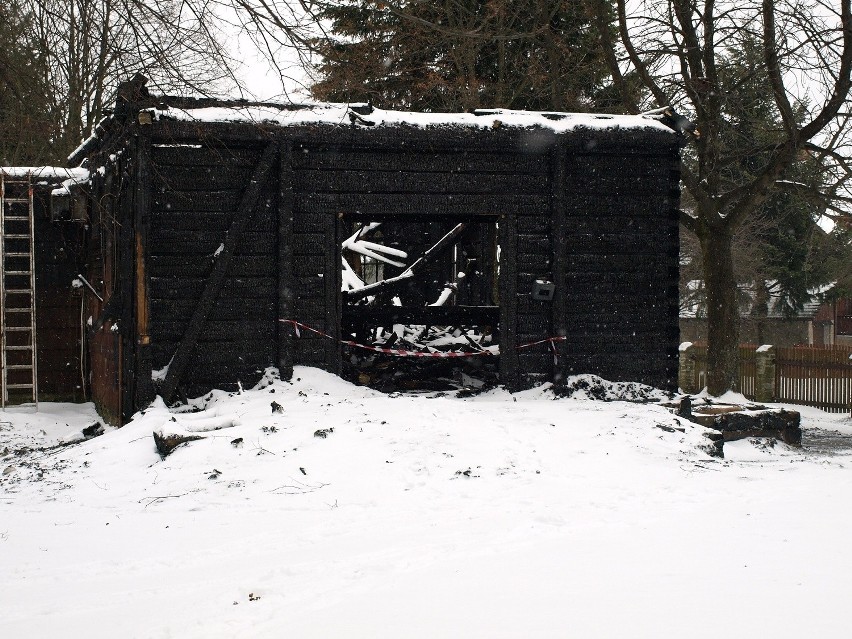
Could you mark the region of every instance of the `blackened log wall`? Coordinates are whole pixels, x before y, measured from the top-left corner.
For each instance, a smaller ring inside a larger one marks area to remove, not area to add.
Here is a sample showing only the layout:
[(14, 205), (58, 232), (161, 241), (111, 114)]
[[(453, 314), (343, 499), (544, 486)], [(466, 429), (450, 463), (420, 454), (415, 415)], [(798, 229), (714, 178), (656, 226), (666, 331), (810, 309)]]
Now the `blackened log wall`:
[[(191, 318), (249, 179), (260, 158), (263, 147), (255, 145), (227, 146), (221, 144), (189, 145), (154, 143), (152, 150), (152, 210), (147, 257), (150, 303), (149, 327), (153, 371), (162, 371), (170, 362)], [(237, 246), (230, 268), (178, 388), (189, 397), (213, 388), (234, 389), (238, 381), (248, 385), (254, 384), (264, 369), (277, 364), (277, 270), (278, 252), (277, 203), (279, 195), (276, 178), (265, 183), (250, 223)]]
[[(339, 338), (341, 329), (340, 266), (340, 220), (352, 215), (363, 222), (403, 218), (424, 223), (463, 219), (497, 219), (502, 253), (499, 291), (501, 312), (501, 374), (507, 386), (516, 387), (554, 378), (554, 374), (596, 373), (613, 380), (635, 380), (671, 387), (676, 381), (678, 148), (675, 136), (664, 132), (609, 129), (561, 133), (509, 130), (312, 127), (267, 128), (209, 123), (188, 125), (165, 120), (152, 123), (150, 223), (146, 248), (152, 369), (163, 370), (174, 355), (263, 148), (276, 137), (282, 150), (278, 166), (271, 172), (180, 387), (189, 397), (216, 388), (234, 389), (237, 381), (252, 385), (266, 366), (304, 364), (340, 371), (340, 347), (333, 341), (305, 333), (296, 339), (278, 319), (296, 319)], [(557, 364), (548, 343), (517, 351), (520, 344), (564, 333)], [(557, 291), (553, 302), (532, 299), (535, 280), (553, 281)]]
[(594, 373), (608, 379), (638, 381), (665, 388), (677, 388), (678, 308), (678, 246), (679, 166), (678, 146), (657, 132), (626, 132), (620, 136), (588, 133), (570, 138), (564, 149), (564, 232), (559, 234), (567, 246), (559, 289), (564, 293), (567, 333), (564, 364), (567, 374)]

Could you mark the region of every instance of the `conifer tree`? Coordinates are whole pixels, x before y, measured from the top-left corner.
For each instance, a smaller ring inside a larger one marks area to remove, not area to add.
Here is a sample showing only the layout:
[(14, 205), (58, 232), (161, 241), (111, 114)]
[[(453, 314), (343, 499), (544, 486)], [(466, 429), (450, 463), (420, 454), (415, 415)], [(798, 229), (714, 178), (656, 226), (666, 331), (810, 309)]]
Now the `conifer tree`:
[(606, 68), (582, 5), (568, 0), (533, 0), (521, 3), (508, 0), (439, 0), (432, 2), (413, 1), (347, 0), (320, 4), (319, 17), (330, 25), (328, 37), (312, 41), (321, 60), (318, 66), (320, 79), (311, 89), (317, 99), (333, 101), (373, 101), (387, 108), (405, 108), (428, 111), (457, 111), (486, 107), (562, 111), (584, 111), (599, 108), (608, 95), (603, 82)]

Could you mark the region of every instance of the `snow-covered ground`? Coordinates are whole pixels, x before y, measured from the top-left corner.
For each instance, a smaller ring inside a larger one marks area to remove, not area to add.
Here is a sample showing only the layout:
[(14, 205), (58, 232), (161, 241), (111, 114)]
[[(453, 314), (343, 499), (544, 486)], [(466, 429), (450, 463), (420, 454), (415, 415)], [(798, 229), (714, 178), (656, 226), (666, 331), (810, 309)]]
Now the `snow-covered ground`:
[[(196, 403), (201, 413), (176, 413), (157, 403), (123, 428), (68, 446), (25, 452), (67, 441), (97, 418), (91, 406), (42, 404), (38, 413), (19, 407), (0, 413), (0, 637), (207, 637), (848, 637), (851, 630), (846, 606), (852, 581), (852, 451), (815, 428), (852, 435), (850, 417), (803, 408), (803, 425), (820, 448), (802, 450), (750, 440), (725, 445), (726, 460), (708, 457), (702, 428), (678, 419), (658, 405), (555, 398), (546, 388), (514, 394), (496, 390), (475, 397), (383, 395), (313, 369), (299, 368), (292, 384), (268, 378), (256, 389), (232, 396), (218, 391)], [(185, 444), (161, 460), (151, 432), (198, 432), (204, 439)]]

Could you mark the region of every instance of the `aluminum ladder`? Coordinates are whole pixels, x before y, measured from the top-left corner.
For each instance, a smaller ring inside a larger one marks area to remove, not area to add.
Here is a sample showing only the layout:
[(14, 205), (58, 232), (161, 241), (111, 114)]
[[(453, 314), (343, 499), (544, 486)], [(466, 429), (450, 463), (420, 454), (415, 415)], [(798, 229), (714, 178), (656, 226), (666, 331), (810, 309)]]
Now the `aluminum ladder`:
[(28, 393), (32, 401), (38, 409), (36, 324), (34, 213), (32, 175), (31, 171), (21, 174), (8, 174), (0, 169), (0, 327), (2, 334), (0, 341), (0, 402), (4, 409), (9, 401), (9, 391), (13, 391), (14, 399), (25, 398)]

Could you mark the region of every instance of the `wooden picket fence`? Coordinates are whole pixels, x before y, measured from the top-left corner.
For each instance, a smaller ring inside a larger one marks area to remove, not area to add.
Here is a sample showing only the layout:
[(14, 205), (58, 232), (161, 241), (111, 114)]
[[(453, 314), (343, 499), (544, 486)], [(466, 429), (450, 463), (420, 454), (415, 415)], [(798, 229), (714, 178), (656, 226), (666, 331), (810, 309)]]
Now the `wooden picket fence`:
[(775, 393), (776, 401), (817, 407), (831, 412), (846, 412), (852, 407), (852, 348), (780, 348), (776, 349), (776, 372)]
[[(739, 354), (741, 363), (739, 387), (741, 393), (750, 399), (754, 399), (756, 370), (755, 352), (757, 347), (753, 345), (741, 345)], [(700, 389), (707, 387), (707, 349), (706, 345), (695, 343), (692, 348), (696, 359), (694, 387)]]
[[(779, 402), (817, 407), (830, 412), (841, 412), (852, 411), (852, 347), (819, 348), (815, 347), (802, 347), (782, 348), (776, 349), (775, 384), (774, 398)], [(756, 345), (740, 345), (740, 392), (750, 399), (754, 399), (756, 375)], [(696, 358), (695, 375), (695, 388), (706, 387), (706, 345), (697, 344), (692, 347)]]

